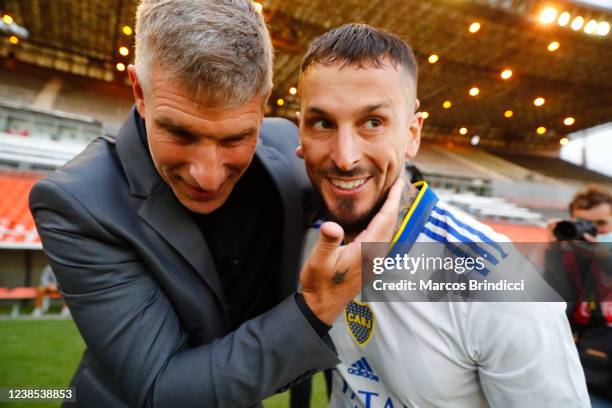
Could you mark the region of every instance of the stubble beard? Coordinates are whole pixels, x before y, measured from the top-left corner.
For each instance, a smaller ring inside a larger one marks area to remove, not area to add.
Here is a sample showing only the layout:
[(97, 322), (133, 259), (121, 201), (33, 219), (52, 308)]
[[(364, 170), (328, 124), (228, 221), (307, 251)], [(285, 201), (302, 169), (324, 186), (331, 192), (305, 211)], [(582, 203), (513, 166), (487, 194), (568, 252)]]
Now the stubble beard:
[(337, 199), (337, 203), (335, 211), (333, 211), (328, 208), (327, 209), (326, 219), (338, 223), (343, 229), (345, 233), (345, 236), (356, 236), (362, 231), (366, 229), (372, 219), (378, 212), (384, 204), (388, 191), (381, 195), (372, 207), (367, 211), (361, 214), (354, 214), (355, 204), (356, 199), (344, 198)]

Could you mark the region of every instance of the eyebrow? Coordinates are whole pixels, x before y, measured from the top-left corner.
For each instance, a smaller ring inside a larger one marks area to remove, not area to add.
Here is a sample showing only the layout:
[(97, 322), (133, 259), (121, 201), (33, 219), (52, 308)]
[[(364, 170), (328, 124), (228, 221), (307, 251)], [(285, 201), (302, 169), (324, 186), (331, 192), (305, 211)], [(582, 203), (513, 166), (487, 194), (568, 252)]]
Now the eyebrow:
[(189, 134), (191, 135), (196, 133), (192, 129), (188, 128), (176, 123), (169, 118), (165, 117), (155, 118), (155, 122), (160, 126), (173, 133), (185, 134)]
[[(196, 136), (201, 135), (206, 137), (206, 135), (195, 131), (188, 127), (183, 126), (174, 122), (172, 119), (165, 117), (157, 118), (155, 120), (158, 125), (173, 133), (179, 134), (183, 134)], [(258, 130), (254, 127), (250, 127), (235, 134), (226, 135), (221, 138), (226, 139), (231, 139), (244, 137), (254, 133)]]
[[(380, 109), (390, 109), (391, 107), (390, 103), (386, 102), (368, 105), (361, 110), (360, 113), (363, 114), (371, 113)], [(316, 106), (312, 106), (307, 109), (307, 113), (310, 113), (324, 115), (329, 115), (325, 110), (321, 108)]]

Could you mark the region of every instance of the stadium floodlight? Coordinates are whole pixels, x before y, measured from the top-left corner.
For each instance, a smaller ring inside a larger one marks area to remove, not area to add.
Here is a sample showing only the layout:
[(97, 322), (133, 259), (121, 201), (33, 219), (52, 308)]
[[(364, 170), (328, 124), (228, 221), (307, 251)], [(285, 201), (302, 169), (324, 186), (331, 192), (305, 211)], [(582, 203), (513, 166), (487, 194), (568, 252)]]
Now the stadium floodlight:
[(573, 30), (577, 31), (581, 29), (583, 27), (584, 23), (584, 18), (580, 16), (577, 16), (572, 22), (570, 26)]
[(568, 24), (571, 18), (570, 12), (564, 11), (559, 16), (557, 23), (559, 26), (564, 27)]
[(547, 47), (548, 51), (553, 52), (560, 48), (560, 43), (557, 41), (553, 41), (549, 43)]
[(594, 34), (596, 31), (598, 27), (598, 22), (595, 20), (591, 20), (585, 25), (584, 30), (584, 32), (587, 34)]
[(598, 24), (597, 31), (596, 30), (597, 35), (603, 36), (607, 35), (610, 31), (610, 24), (608, 23), (609, 22), (603, 21)]
[(554, 22), (557, 16), (557, 11), (555, 8), (549, 7), (545, 7), (541, 12), (539, 17), (539, 21), (543, 24), (550, 24)]
[[(0, 21), (0, 33), (5, 34), (10, 36), (13, 35), (21, 39), (27, 39), (29, 36), (29, 31), (23, 27), (14, 22), (11, 17), (10, 20), (3, 18)], [(7, 21), (11, 21), (11, 23), (7, 23)]]

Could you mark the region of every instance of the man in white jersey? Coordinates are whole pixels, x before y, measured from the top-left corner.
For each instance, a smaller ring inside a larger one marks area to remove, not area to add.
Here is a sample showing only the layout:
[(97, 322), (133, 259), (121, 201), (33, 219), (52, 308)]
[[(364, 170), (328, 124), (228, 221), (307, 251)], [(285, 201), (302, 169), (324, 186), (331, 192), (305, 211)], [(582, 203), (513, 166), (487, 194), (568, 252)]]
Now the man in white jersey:
[[(331, 407), (584, 407), (589, 406), (584, 377), (564, 312), (565, 303), (403, 302), (361, 302), (356, 298), (334, 324), (331, 334), (342, 362), (334, 372)], [(300, 74), (300, 116), (301, 144), (296, 153), (304, 159), (309, 177), (325, 203), (329, 218), (343, 226), (346, 242), (350, 242), (381, 205), (394, 181), (403, 173), (404, 161), (415, 156), (418, 150), (423, 120), (416, 97), (417, 69), (414, 56), (407, 44), (393, 34), (361, 24), (350, 24), (333, 30), (316, 39), (305, 55)], [(487, 267), (496, 267), (509, 261), (508, 254), (499, 243), (509, 240), (485, 225), (446, 206), (425, 183), (405, 187), (404, 208), (396, 225), (388, 225), (397, 231), (396, 239), (405, 243), (438, 242), (441, 249), (457, 248), (457, 242), (469, 245), (486, 259)]]

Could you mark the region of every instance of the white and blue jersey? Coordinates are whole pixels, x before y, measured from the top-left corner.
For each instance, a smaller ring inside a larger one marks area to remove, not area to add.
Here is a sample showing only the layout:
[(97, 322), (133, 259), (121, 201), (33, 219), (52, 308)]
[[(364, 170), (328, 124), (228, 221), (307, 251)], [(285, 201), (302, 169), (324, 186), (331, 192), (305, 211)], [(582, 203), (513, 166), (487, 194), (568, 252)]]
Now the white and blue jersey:
[[(330, 333), (342, 362), (334, 371), (330, 408), (470, 407), (590, 407), (582, 371), (565, 313), (565, 303), (505, 302), (492, 303), (478, 302), (377, 302), (363, 303), (355, 299), (335, 323)], [(505, 262), (506, 254), (500, 243), (509, 240), (485, 225), (441, 202), (426, 183), (417, 183), (418, 195), (404, 219), (394, 239), (395, 243), (440, 242), (440, 247), (452, 252), (464, 250), (466, 246), (487, 259), (487, 267), (494, 268)]]

